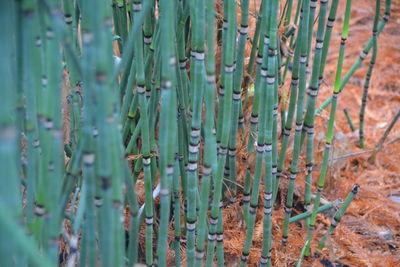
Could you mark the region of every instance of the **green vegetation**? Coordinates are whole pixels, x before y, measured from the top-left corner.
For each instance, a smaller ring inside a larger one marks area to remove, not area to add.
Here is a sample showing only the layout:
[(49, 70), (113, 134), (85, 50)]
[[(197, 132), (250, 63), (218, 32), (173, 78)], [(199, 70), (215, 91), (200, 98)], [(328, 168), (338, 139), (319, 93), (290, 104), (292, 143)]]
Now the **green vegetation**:
[[(0, 22), (3, 27), (0, 72), (3, 84), (0, 112), (0, 211), (0, 266), (56, 266), (61, 263), (67, 266), (133, 266), (138, 263), (154, 266), (180, 265), (212, 267), (215, 261), (220, 267), (225, 265), (223, 214), (228, 203), (237, 203), (239, 195), (243, 195), (243, 215), (246, 235), (239, 264), (244, 267), (249, 259), (260, 196), (263, 200), (263, 236), (260, 266), (271, 266), (272, 218), (277, 196), (286, 197), (282, 232), (283, 244), (290, 243), (289, 223), (305, 220), (308, 230), (298, 267), (304, 255), (309, 255), (317, 213), (333, 208), (334, 204), (319, 206), (329, 166), (338, 96), (372, 47), (372, 56), (366, 79), (360, 118), (362, 123), (369, 82), (377, 53), (377, 37), (389, 19), (391, 0), (386, 0), (384, 18), (379, 22), (380, 1), (377, 0), (372, 37), (351, 69), (342, 77), (352, 0), (347, 0), (335, 81), (331, 98), (316, 111), (318, 92), (322, 82), (329, 48), (338, 44), (331, 42), (332, 29), (337, 16), (338, 0), (267, 1), (263, 0), (256, 15), (256, 26), (253, 37), (248, 35), (251, 0), (224, 0), (221, 20), (214, 0), (21, 0), (8, 2), (0, 1)], [(315, 115), (331, 102), (324, 155), (316, 195), (312, 202)], [(304, 201), (305, 213), (291, 218), (296, 184), (302, 165), (306, 167)], [(333, 219), (338, 222), (359, 189), (356, 185)], [(291, 77), (288, 104), (284, 96), (286, 77)], [(247, 168), (244, 177), (238, 177), (240, 161)], [(287, 191), (279, 183), (288, 173), (289, 179)], [(289, 148), (294, 120), (295, 126), (293, 149)], [(363, 127), (360, 123), (360, 145), (363, 146)], [(290, 154), (291, 165), (287, 171), (285, 161)], [(245, 57), (246, 46), (251, 46), (249, 59)], [(175, 255), (172, 263), (167, 260), (173, 250)], [(255, 154), (255, 162), (250, 162), (249, 154)], [(300, 160), (303, 152), (307, 162)], [(281, 121), (282, 138), (278, 131)], [(327, 230), (334, 231), (335, 223)]]

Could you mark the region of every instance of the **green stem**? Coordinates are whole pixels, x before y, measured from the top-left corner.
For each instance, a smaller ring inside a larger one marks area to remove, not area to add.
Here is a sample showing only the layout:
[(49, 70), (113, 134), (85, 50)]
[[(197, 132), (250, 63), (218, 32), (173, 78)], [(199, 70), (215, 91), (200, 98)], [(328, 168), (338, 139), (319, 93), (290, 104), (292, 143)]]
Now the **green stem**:
[(329, 235), (332, 235), (334, 230), (337, 226), (341, 219), (345, 213), (348, 207), (357, 194), (360, 187), (357, 183), (351, 191), (344, 201), (342, 205), (337, 212), (334, 217), (331, 224), (326, 233), (321, 240), (318, 246), (318, 249), (322, 250), (325, 244), (326, 240)]
[[(328, 123), (328, 130), (326, 136), (326, 143), (323, 156), (323, 161), (320, 173), (318, 184), (318, 188), (316, 196), (314, 202), (312, 211), (312, 215), (310, 219), (308, 230), (307, 240), (311, 241), (315, 224), (316, 218), (317, 210), (319, 206), (322, 192), (325, 182), (329, 162), (330, 150), (332, 144), (333, 138), (334, 125), (337, 102), (338, 95), (340, 90), (340, 84), (345, 50), (349, 27), (349, 23), (351, 15), (351, 10), (352, 0), (346, 0), (346, 6), (343, 27), (342, 31), (340, 49), (333, 92), (333, 100)], [(305, 254), (308, 257), (310, 251), (309, 245)]]

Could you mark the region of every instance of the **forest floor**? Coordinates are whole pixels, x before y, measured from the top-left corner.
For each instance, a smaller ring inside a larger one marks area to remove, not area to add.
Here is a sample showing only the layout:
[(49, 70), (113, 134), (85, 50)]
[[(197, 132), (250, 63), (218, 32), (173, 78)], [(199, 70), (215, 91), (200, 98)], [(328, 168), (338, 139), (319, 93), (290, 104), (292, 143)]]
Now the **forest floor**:
[[(302, 262), (304, 266), (400, 266), (400, 122), (391, 131), (373, 165), (368, 159), (372, 153), (366, 153), (355, 156), (349, 156), (331, 163), (325, 188), (322, 197), (330, 202), (338, 198), (344, 199), (356, 182), (360, 187), (360, 191), (336, 229), (333, 236), (329, 237), (325, 247), (317, 256), (309, 258)], [(359, 139), (358, 135), (359, 113), (364, 81), (371, 53), (349, 81), (339, 98), (336, 116), (334, 150), (333, 157), (371, 150), (379, 140), (395, 113), (400, 107), (400, 1), (396, 0), (392, 4), (392, 13), (389, 21), (379, 38), (378, 56), (371, 81), (365, 118), (366, 147), (362, 150), (358, 145)], [(375, 4), (373, 0), (353, 1), (351, 22), (343, 69), (343, 74), (347, 72), (358, 57), (371, 35)], [(281, 245), (281, 229), (283, 218), (283, 197), (273, 213), (273, 235), (272, 266), (294, 266), (305, 241), (306, 229), (304, 222), (291, 224), (287, 247)], [(224, 214), (224, 252), (231, 256), (226, 262), (231, 266), (238, 265), (245, 237), (245, 233), (241, 218), (242, 208), (239, 203), (226, 208)], [(332, 94), (337, 58), (339, 50), (341, 25), (343, 20), (345, 1), (340, 1), (338, 13), (332, 37), (331, 46), (325, 71), (325, 78), (318, 97), (318, 106)], [(318, 165), (321, 161), (329, 112), (329, 107), (316, 118), (316, 148), (313, 186), (314, 192), (320, 169)], [(262, 220), (262, 209), (258, 209), (252, 248), (249, 261), (251, 265), (258, 262), (261, 255), (263, 225)], [(333, 213), (318, 215), (312, 248), (314, 253), (320, 239), (330, 224)], [(304, 189), (304, 173), (296, 179), (296, 195), (300, 197), (293, 207), (300, 207)], [(353, 133), (350, 129), (343, 111), (345, 107), (348, 111), (356, 128)], [(281, 192), (287, 192), (287, 179), (281, 179)], [(290, 83), (289, 78), (283, 89), (287, 92)], [(303, 211), (294, 209), (292, 216)], [(243, 177), (244, 169), (240, 172), (239, 177)], [(254, 29), (255, 21), (249, 24)], [(304, 167), (304, 157), (301, 161)]]

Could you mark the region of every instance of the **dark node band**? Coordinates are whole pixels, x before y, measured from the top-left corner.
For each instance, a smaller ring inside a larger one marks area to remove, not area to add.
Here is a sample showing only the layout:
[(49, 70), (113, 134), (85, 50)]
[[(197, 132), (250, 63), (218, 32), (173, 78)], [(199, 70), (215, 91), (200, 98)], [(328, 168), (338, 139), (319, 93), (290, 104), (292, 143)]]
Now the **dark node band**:
[(102, 189), (105, 191), (109, 189), (111, 185), (111, 178), (109, 177), (102, 177), (101, 180)]

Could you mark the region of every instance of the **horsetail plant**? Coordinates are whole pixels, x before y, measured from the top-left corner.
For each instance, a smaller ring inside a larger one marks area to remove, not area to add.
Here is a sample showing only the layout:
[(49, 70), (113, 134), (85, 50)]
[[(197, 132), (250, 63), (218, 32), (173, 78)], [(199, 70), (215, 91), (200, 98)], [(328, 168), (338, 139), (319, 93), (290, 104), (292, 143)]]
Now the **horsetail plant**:
[[(311, 211), (308, 211), (292, 217), (289, 219), (289, 223), (294, 223), (310, 217), (312, 213)], [(321, 213), (331, 209), (337, 206), (339, 203), (338, 204), (336, 200), (331, 203), (321, 206), (317, 209), (317, 213)]]
[[(240, 266), (245, 266), (248, 259), (252, 242), (255, 220), (255, 215), (258, 204), (259, 189), (262, 175), (262, 167), (264, 160), (265, 150), (272, 151), (272, 144), (265, 144), (265, 140), (267, 121), (266, 105), (260, 105), (259, 107), (260, 111), (255, 114), (260, 114), (259, 129), (259, 133), (257, 138), (256, 161), (253, 185), (250, 201), (250, 206), (248, 210), (249, 214), (247, 215), (246, 230), (246, 237), (241, 258)], [(268, 73), (267, 65), (268, 61), (267, 53), (269, 48), (270, 38), (269, 40), (269, 28), (270, 24), (268, 18), (271, 11), (272, 1), (271, 3), (263, 6), (262, 13), (262, 27), (268, 29), (264, 34), (263, 39), (263, 56), (260, 70), (257, 74), (262, 76), (258, 80), (263, 86), (256, 84), (255, 87), (260, 86), (260, 88), (255, 90), (260, 90), (260, 102), (263, 103), (266, 101), (267, 95), (266, 81)], [(272, 104), (271, 98), (269, 104)]]
[[(360, 54), (358, 59), (356, 60), (348, 71), (344, 76), (341, 81), (340, 88), (339, 92), (343, 92), (342, 91), (349, 80), (360, 66), (361, 64), (367, 56), (373, 45), (373, 42), (374, 36), (372, 35), (365, 46)], [(380, 34), (389, 20), (391, 12), (391, 5), (392, 1), (390, 0), (385, 0), (385, 10), (382, 19), (377, 26), (377, 37)], [(328, 107), (331, 103), (333, 99), (332, 95), (322, 103), (319, 108), (315, 111), (315, 115), (317, 115), (321, 113), (321, 111)]]
[(358, 192), (358, 191), (360, 187), (358, 184), (354, 185), (354, 186), (349, 194), (344, 201), (342, 205), (337, 212), (334, 217), (331, 224), (328, 229), (326, 234), (323, 237), (320, 242), (318, 246), (318, 249), (323, 249), (324, 246), (328, 235), (332, 235), (334, 230), (337, 226), (344, 214), (347, 209)]
[(294, 145), (293, 152), (294, 151), (291, 164), (290, 171), (288, 192), (287, 192), (285, 208), (285, 213), (282, 236), (282, 243), (286, 246), (288, 235), (289, 220), (293, 205), (293, 195), (295, 184), (295, 180), (297, 175), (298, 163), (301, 147), (301, 133), (303, 122), (303, 117), (304, 99), (307, 79), (306, 78), (306, 65), (308, 57), (307, 55), (308, 51), (308, 35), (309, 27), (308, 27), (310, 12), (310, 0), (304, 0), (302, 9), (303, 11), (300, 21), (300, 26), (299, 30), (300, 38), (300, 43), (299, 74), (299, 87), (297, 96), (296, 117), (295, 137), (293, 147)]
[(190, 59), (191, 71), (191, 103), (190, 107), (191, 121), (191, 126), (189, 146), (189, 153), (187, 171), (187, 219), (186, 223), (187, 235), (187, 249), (188, 265), (194, 265), (195, 259), (195, 235), (197, 216), (196, 207), (197, 209), (196, 201), (198, 190), (198, 172), (199, 150), (202, 110), (204, 79), (204, 63), (205, 53), (204, 48), (205, 30), (204, 26), (205, 22), (205, 4), (203, 0), (199, 0), (190, 4), (190, 13), (193, 18), (193, 24), (191, 46), (191, 55)]
[(321, 6), (319, 16), (318, 27), (316, 39), (314, 59), (313, 64), (311, 78), (308, 90), (307, 91), (308, 96), (307, 101), (307, 108), (304, 120), (301, 139), (300, 143), (303, 144), (303, 140), (307, 135), (306, 156), (306, 177), (304, 197), (304, 206), (308, 211), (311, 203), (311, 191), (313, 163), (314, 159), (313, 155), (314, 151), (314, 112), (316, 104), (316, 100), (323, 77), (326, 59), (329, 47), (333, 24), (336, 16), (338, 1), (334, 0), (332, 3), (325, 32), (324, 31), (327, 7), (327, 1), (321, 1)]
[(214, 237), (207, 233), (207, 213), (209, 204), (209, 200), (211, 188), (211, 178), (213, 173), (215, 175), (218, 167), (216, 163), (217, 159), (216, 140), (213, 131), (214, 129), (213, 100), (215, 96), (215, 70), (214, 49), (214, 17), (213, 12), (214, 0), (208, 0), (206, 4), (206, 21), (207, 25), (206, 38), (206, 42), (208, 49), (205, 60), (206, 82), (204, 94), (204, 101), (206, 112), (206, 117), (204, 125), (204, 160), (202, 172), (201, 197), (199, 215), (198, 232), (195, 255), (196, 259), (196, 266), (200, 266), (202, 265), (205, 252), (205, 240), (208, 234), (208, 240), (212, 241)]
[[(290, 134), (293, 122), (294, 113), (296, 108), (296, 104), (298, 92), (299, 77), (300, 55), (300, 51), (302, 42), (300, 42), (301, 35), (298, 36), (300, 45), (297, 45), (294, 51), (294, 57), (293, 61), (292, 74), (290, 88), (290, 94), (289, 107), (285, 118), (285, 122), (283, 132), (283, 136), (281, 140), (281, 148), (278, 161), (277, 168), (277, 172), (276, 181), (274, 182), (273, 195), (273, 203), (276, 200), (279, 186), (279, 180), (282, 175), (283, 167), (286, 156), (286, 153), (289, 142)], [(305, 20), (302, 20), (302, 23), (299, 24), (301, 28)], [(285, 73), (284, 75), (283, 80), (285, 77)], [(290, 60), (289, 58), (286, 60)]]
[[(341, 37), (340, 49), (336, 72), (335, 81), (333, 91), (333, 99), (328, 125), (328, 130), (326, 134), (326, 139), (323, 157), (323, 161), (318, 182), (318, 187), (316, 196), (314, 200), (311, 217), (309, 222), (307, 239), (310, 243), (315, 225), (317, 210), (319, 206), (322, 192), (325, 182), (329, 160), (330, 151), (333, 139), (334, 123), (339, 91), (340, 91), (340, 85), (346, 42), (348, 35), (349, 25), (351, 13), (352, 0), (346, 0), (346, 6), (343, 27)], [(304, 255), (309, 255), (310, 246), (308, 246)]]
[(364, 122), (365, 118), (364, 115), (366, 107), (367, 101), (368, 91), (373, 70), (376, 60), (378, 47), (377, 40), (377, 29), (379, 17), (380, 9), (380, 1), (376, 0), (375, 13), (372, 34), (372, 38), (373, 44), (372, 53), (369, 66), (367, 71), (366, 76), (364, 83), (364, 88), (362, 98), (362, 103), (360, 108), (359, 117), (359, 145), (362, 149), (365, 147), (364, 140)]
[(232, 119), (229, 141), (228, 163), (229, 167), (230, 187), (232, 191), (232, 196), (230, 201), (233, 203), (236, 202), (236, 172), (237, 174), (236, 165), (236, 135), (238, 130), (239, 118), (239, 113), (241, 109), (241, 88), (244, 64), (244, 57), (245, 47), (247, 39), (249, 4), (249, 0), (242, 0), (241, 3), (241, 19), (240, 26), (238, 31), (240, 36), (239, 38), (236, 59), (236, 65), (233, 88), (233, 100)]
[[(10, 9), (1, 16), (0, 21), (6, 28), (4, 33), (9, 42), (1, 42), (1, 55), (6, 64), (0, 64), (0, 74), (4, 79), (4, 98), (8, 100), (1, 103), (0, 107), (2, 114), (6, 114), (9, 116), (1, 116), (0, 123), (0, 153), (2, 176), (2, 181), (8, 186), (2, 186), (0, 190), (0, 200), (2, 208), (4, 208), (5, 213), (1, 218), (1, 224), (0, 233), (3, 239), (1, 240), (19, 240), (12, 236), (18, 233), (23, 236), (22, 232), (24, 227), (17, 228), (17, 231), (10, 231), (13, 223), (20, 221), (22, 216), (21, 197), (21, 193), (19, 189), (19, 168), (20, 162), (19, 147), (16, 136), (18, 134), (15, 119), (15, 115), (16, 94), (15, 90), (17, 79), (12, 73), (16, 71), (16, 66), (14, 56), (16, 52), (15, 45), (14, 33), (16, 29), (13, 23), (18, 10), (15, 1), (9, 7), (4, 1), (0, 5), (3, 10)], [(10, 266), (15, 266), (14, 258), (20, 253), (23, 253), (23, 243), (10, 245), (3, 241), (0, 243), (0, 252), (2, 256), (1, 263)], [(26, 265), (26, 262), (18, 262)]]
[[(274, 128), (274, 121), (276, 126), (276, 119), (274, 120), (274, 111), (277, 112), (274, 108), (275, 96), (277, 96), (277, 85), (278, 75), (276, 66), (278, 63), (277, 57), (278, 41), (277, 22), (278, 10), (278, 0), (275, 0), (270, 3), (269, 22), (269, 30), (268, 34), (269, 38), (268, 54), (265, 45), (264, 57), (263, 61), (267, 63), (267, 74), (262, 80), (262, 88), (266, 96), (266, 110), (264, 114), (266, 118), (265, 127), (265, 141), (264, 145), (265, 151), (265, 162), (264, 185), (264, 225), (262, 253), (260, 261), (260, 266), (270, 266), (271, 256), (271, 242), (272, 228), (271, 221), (273, 204), (272, 200), (273, 188), (273, 165), (275, 162), (273, 152), (273, 141), (274, 131), (276, 135), (276, 127)], [(266, 81), (266, 87), (264, 85)]]
[(347, 109), (345, 109), (343, 110), (347, 121), (350, 129), (353, 133), (355, 130), (355, 128), (349, 113)]
[[(4, 214), (0, 219), (0, 236), (11, 242), (0, 242), (0, 266), (133, 266), (144, 263), (149, 266), (188, 265), (222, 266), (231, 264), (224, 247), (224, 230), (228, 224), (224, 219), (227, 205), (237, 206), (243, 193), (243, 219), (245, 235), (239, 266), (244, 266), (249, 262), (253, 238), (258, 222), (259, 197), (263, 198), (261, 266), (272, 266), (273, 222), (274, 205), (279, 196), (286, 201), (282, 235), (285, 242), (289, 235), (289, 224), (303, 219), (308, 228), (308, 235), (299, 262), (308, 254), (317, 214), (335, 206), (336, 201), (320, 206), (322, 189), (326, 180), (338, 94), (372, 48), (376, 57), (377, 37), (389, 19), (391, 0), (386, 0), (384, 18), (378, 24), (379, 12), (375, 14), (372, 37), (359, 59), (345, 76), (341, 75), (350, 16), (351, 0), (347, 0), (343, 31), (321, 174), (312, 211), (308, 208), (312, 203), (313, 168), (315, 108), (330, 45), (330, 39), (339, 1), (315, 0), (292, 1), (262, 0), (256, 12), (256, 26), (254, 34), (250, 34), (250, 1), (224, 0), (220, 20), (218, 2), (213, 0), (132, 1), (118, 0), (20, 0), (5, 4), (2, 0), (0, 21), (5, 29), (0, 51), (3, 60), (0, 71), (4, 84), (0, 121), (0, 169), (3, 174), (0, 179), (6, 186), (0, 188), (0, 208)], [(295, 178), (301, 172), (302, 144), (306, 139), (306, 180), (304, 203), (306, 212), (290, 218), (297, 194)], [(287, 175), (286, 158), (291, 160), (287, 195), (280, 193), (280, 180)], [(350, 201), (349, 196), (335, 217), (339, 221)], [(286, 77), (291, 80), (286, 97)], [(314, 35), (314, 21), (317, 17), (318, 25)], [(289, 136), (295, 122), (294, 137)], [(279, 118), (283, 135), (279, 135)], [(250, 47), (250, 58), (244, 57)], [(240, 22), (236, 17), (240, 7)], [(244, 165), (244, 177), (239, 176)], [(372, 66), (366, 76), (371, 76)], [(312, 70), (309, 78), (307, 67)]]

